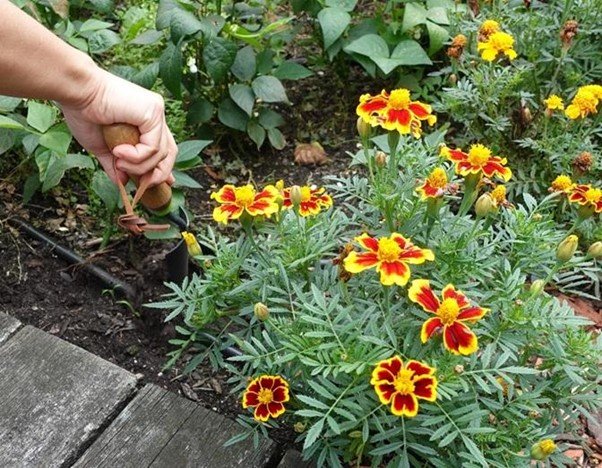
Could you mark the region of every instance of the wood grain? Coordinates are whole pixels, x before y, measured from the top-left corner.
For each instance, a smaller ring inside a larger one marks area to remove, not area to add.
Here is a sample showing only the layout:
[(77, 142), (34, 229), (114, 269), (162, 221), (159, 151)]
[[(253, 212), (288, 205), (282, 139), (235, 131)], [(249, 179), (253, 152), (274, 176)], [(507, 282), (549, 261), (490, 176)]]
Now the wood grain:
[(0, 312), (0, 344), (8, 340), (11, 335), (20, 327), (21, 323), (16, 319), (10, 316)]

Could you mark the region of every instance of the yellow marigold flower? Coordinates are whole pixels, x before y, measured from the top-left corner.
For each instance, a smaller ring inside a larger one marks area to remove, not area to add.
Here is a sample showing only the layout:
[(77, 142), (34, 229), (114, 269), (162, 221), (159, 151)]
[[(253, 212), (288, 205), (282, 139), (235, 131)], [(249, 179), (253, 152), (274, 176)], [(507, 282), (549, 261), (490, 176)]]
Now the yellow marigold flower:
[(188, 250), (189, 255), (193, 257), (202, 255), (202, 251), (200, 246), (194, 234), (190, 233), (186, 231), (182, 231), (181, 235), (185, 242)]
[(481, 53), (482, 59), (491, 63), (500, 54), (506, 55), (510, 61), (517, 57), (517, 54), (513, 49), (514, 41), (513, 36), (504, 32), (495, 32), (489, 36), (486, 40), (478, 43), (477, 48)]
[(274, 186), (270, 185), (266, 186), (261, 192), (257, 193), (251, 184), (240, 187), (236, 187), (228, 184), (224, 186), (217, 192), (211, 193), (211, 198), (221, 204), (213, 210), (213, 216), (214, 220), (225, 224), (230, 220), (238, 219), (245, 213), (253, 217), (259, 215), (263, 215), (268, 217), (279, 211), (279, 206), (277, 200), (279, 196), (279, 192)]
[(289, 402), (289, 385), (287, 381), (280, 376), (266, 375), (262, 375), (249, 383), (243, 395), (242, 404), (243, 408), (254, 408), (254, 418), (258, 421), (264, 422), (270, 418), (277, 418), (285, 412), (285, 408), (284, 403)]
[(494, 20), (485, 20), (479, 29), (479, 37), (485, 40), (491, 35), (499, 31), (500, 30), (500, 26), (498, 22)]
[(424, 200), (428, 198), (434, 198), (442, 196), (448, 184), (448, 180), (447, 175), (444, 169), (440, 167), (436, 167), (429, 175), (421, 186), (416, 189), (421, 195), (421, 199)]
[(503, 185), (498, 185), (492, 190), (490, 194), (496, 208), (500, 206), (503, 206), (508, 204), (506, 197), (506, 187)]
[(544, 439), (534, 444), (531, 449), (531, 457), (536, 460), (544, 460), (549, 457), (552, 453), (556, 451), (557, 447), (552, 439)]
[(547, 110), (564, 110), (564, 104), (562, 98), (555, 94), (553, 94), (543, 101), (545, 102)]
[(586, 85), (578, 89), (577, 92), (570, 105), (565, 108), (565, 115), (569, 118), (574, 120), (580, 118), (584, 118), (590, 114), (594, 114), (597, 113), (597, 107), (602, 97), (602, 86), (598, 85)]
[(382, 405), (390, 405), (391, 412), (396, 416), (416, 417), (418, 411), (418, 398), (431, 402), (437, 401), (437, 379), (435, 375), (435, 369), (422, 362), (409, 360), (404, 363), (399, 356), (393, 356), (392, 358), (378, 362), (372, 373), (370, 382), (373, 387)]
[[(326, 193), (324, 188), (312, 188), (308, 186), (299, 187), (294, 185), (293, 187), (284, 189), (283, 194), (283, 206), (287, 209), (298, 206), (299, 214), (304, 217), (315, 215), (317, 215), (320, 211), (325, 210), (332, 206), (333, 202), (331, 196)], [(299, 190), (293, 190), (295, 186)]]
[(551, 185), (551, 191), (558, 192), (562, 192), (566, 193), (570, 192), (574, 184), (569, 176), (565, 175), (558, 175), (554, 180)]
[(384, 90), (379, 95), (373, 96), (369, 94), (365, 94), (360, 97), (360, 102), (356, 110), (357, 114), (366, 122), (373, 126), (380, 126), (388, 131), (396, 130), (401, 134), (411, 134), (417, 138), (421, 136), (422, 130), (422, 121), (426, 121), (431, 127), (437, 120), (436, 115), (432, 115), (432, 109), (430, 105), (417, 101), (411, 101), (410, 90), (401, 88), (393, 90), (390, 94)]

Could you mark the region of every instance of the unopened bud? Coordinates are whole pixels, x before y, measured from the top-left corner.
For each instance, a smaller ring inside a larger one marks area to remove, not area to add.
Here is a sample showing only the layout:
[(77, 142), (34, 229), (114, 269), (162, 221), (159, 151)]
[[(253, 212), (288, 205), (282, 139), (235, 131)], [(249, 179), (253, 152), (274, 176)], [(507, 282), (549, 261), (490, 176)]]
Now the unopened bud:
[(533, 281), (533, 282), (530, 287), (530, 292), (534, 295), (539, 295), (543, 290), (545, 286), (545, 281), (541, 279), (540, 279)]
[(454, 371), (458, 374), (460, 374), (464, 372), (464, 366), (460, 364), (459, 364), (454, 367)]
[(451, 85), (455, 85), (457, 83), (458, 79), (457, 75), (453, 73), (449, 75), (448, 80)]
[(533, 119), (532, 114), (529, 107), (525, 105), (521, 107), (521, 121), (523, 125), (526, 125), (530, 123)]
[(532, 458), (536, 460), (545, 460), (555, 451), (557, 447), (553, 440), (549, 439), (545, 439), (533, 444), (530, 454)]
[(578, 237), (575, 235), (570, 235), (558, 244), (558, 248), (557, 246), (556, 256), (559, 261), (564, 263), (569, 261), (573, 256), (577, 248), (578, 244)]
[(292, 203), (294, 207), (299, 207), (302, 201), (302, 193), (301, 189), (302, 188), (297, 185), (295, 185), (291, 187), (290, 192), (290, 198)]
[(592, 244), (591, 244), (586, 254), (590, 257), (597, 259), (602, 257), (602, 241), (598, 241)]
[(293, 427), (295, 432), (299, 433), (303, 433), (304, 432), (306, 428), (306, 424), (305, 424), (301, 422), (296, 422)]
[(356, 124), (357, 128), (357, 131), (359, 135), (362, 139), (366, 139), (370, 137), (372, 130), (371, 125), (367, 122), (361, 117), (359, 117)]
[(257, 319), (261, 321), (266, 321), (269, 317), (269, 311), (268, 307), (264, 304), (260, 302), (259, 302), (254, 305), (254, 314)]
[(375, 155), (375, 162), (378, 167), (383, 167), (386, 165), (387, 161), (387, 156), (384, 152), (380, 151), (377, 151)]
[(362, 437), (362, 432), (357, 430), (349, 433), (349, 437), (352, 438), (358, 439)]
[(182, 231), (181, 235), (185, 242), (188, 250), (189, 255), (192, 257), (201, 256), (202, 252), (201, 248), (197, 240), (193, 234), (186, 231)]
[(494, 210), (494, 201), (489, 193), (485, 193), (478, 198), (475, 204), (475, 211), (478, 218), (484, 217)]

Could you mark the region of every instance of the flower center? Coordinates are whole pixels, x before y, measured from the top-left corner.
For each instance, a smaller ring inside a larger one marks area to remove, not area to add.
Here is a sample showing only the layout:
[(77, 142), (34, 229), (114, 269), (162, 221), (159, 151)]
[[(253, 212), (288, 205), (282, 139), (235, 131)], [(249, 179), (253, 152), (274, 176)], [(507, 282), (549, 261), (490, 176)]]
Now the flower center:
[(398, 260), (402, 249), (397, 242), (392, 239), (388, 238), (383, 238), (378, 241), (378, 256), (379, 260), (386, 262), (392, 262)]
[(311, 200), (311, 191), (310, 187), (306, 186), (302, 187), (301, 188), (301, 202), (306, 202)]
[(414, 392), (415, 388), (414, 384), (412, 380), (414, 373), (412, 370), (406, 369), (401, 369), (395, 378), (394, 383), (395, 390), (403, 395), (411, 394)]
[(245, 207), (249, 205), (254, 201), (255, 197), (255, 190), (250, 186), (244, 186), (236, 189), (236, 200), (238, 204)]
[(447, 184), (447, 176), (445, 172), (442, 168), (435, 168), (431, 173), (428, 178), (431, 186), (438, 188), (444, 188)]
[(505, 51), (513, 47), (514, 40), (512, 36), (506, 33), (502, 32), (495, 32), (489, 36), (489, 42), (492, 48), (498, 51)]
[(491, 196), (496, 203), (497, 204), (503, 204), (506, 200), (506, 190), (505, 186), (501, 185), (499, 185), (491, 192)]
[(587, 110), (592, 113), (596, 111), (597, 100), (593, 93), (587, 90), (580, 89), (574, 99), (573, 104), (577, 105), (581, 110)]
[(272, 390), (268, 389), (261, 389), (258, 394), (258, 398), (259, 402), (263, 404), (267, 404), (273, 401), (273, 394)]
[(456, 319), (460, 310), (458, 304), (456, 300), (452, 298), (447, 298), (442, 302), (437, 311), (437, 314), (445, 326), (453, 323)]
[(602, 190), (595, 188), (591, 188), (586, 191), (584, 195), (587, 201), (591, 203), (596, 203), (602, 196)]
[(468, 154), (468, 161), (474, 166), (483, 166), (490, 159), (491, 155), (491, 151), (486, 147), (480, 144), (475, 144), (477, 145), (472, 145)]
[(411, 101), (410, 94), (409, 90), (405, 89), (396, 89), (391, 92), (389, 98), (389, 106), (395, 109), (407, 109)]
[(562, 191), (563, 191), (569, 188), (572, 184), (570, 177), (564, 175), (560, 175), (553, 181), (552, 186), (555, 190)]

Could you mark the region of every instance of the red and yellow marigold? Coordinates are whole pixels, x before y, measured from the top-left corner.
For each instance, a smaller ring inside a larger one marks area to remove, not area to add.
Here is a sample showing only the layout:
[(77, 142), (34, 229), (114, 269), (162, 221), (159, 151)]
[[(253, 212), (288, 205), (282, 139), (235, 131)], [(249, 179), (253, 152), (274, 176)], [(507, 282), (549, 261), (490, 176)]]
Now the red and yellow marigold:
[(434, 198), (441, 197), (444, 193), (448, 185), (447, 175), (444, 169), (440, 167), (436, 167), (429, 175), (421, 186), (416, 189), (420, 194), (423, 201), (429, 198)]
[(497, 156), (493, 156), (490, 149), (481, 144), (473, 144), (467, 154), (460, 149), (452, 149), (445, 146), (441, 148), (440, 154), (453, 162), (457, 173), (463, 176), (467, 176), (470, 174), (483, 174), (489, 178), (496, 176), (507, 182), (511, 178), (512, 174), (511, 170), (505, 166), (507, 159)]
[(277, 418), (285, 412), (285, 408), (284, 403), (289, 402), (289, 386), (286, 380), (279, 376), (263, 375), (250, 382), (243, 394), (242, 404), (243, 408), (254, 408), (254, 418), (258, 421), (264, 422), (270, 418)]
[(411, 134), (417, 138), (422, 134), (422, 121), (426, 121), (429, 125), (433, 125), (437, 119), (432, 113), (432, 109), (430, 105), (417, 101), (412, 101), (409, 90), (402, 88), (393, 90), (390, 94), (384, 90), (379, 94), (374, 96), (369, 94), (365, 94), (360, 97), (360, 102), (356, 110), (358, 115), (366, 122), (373, 126), (380, 126), (387, 130), (396, 130), (401, 134)]
[(594, 187), (588, 184), (581, 184), (579, 185), (574, 185), (569, 194), (569, 201), (570, 201), (591, 209), (596, 213), (602, 213), (602, 189)]
[(390, 237), (373, 238), (367, 234), (363, 234), (354, 240), (368, 252), (359, 252), (353, 251), (348, 254), (344, 261), (345, 270), (350, 273), (355, 274), (374, 267), (380, 275), (380, 280), (383, 285), (388, 286), (396, 284), (403, 287), (410, 280), (410, 264), (421, 264), (426, 261), (434, 261), (434, 253), (428, 249), (422, 249), (414, 245), (410, 240), (397, 233), (392, 233)]
[(253, 217), (261, 215), (268, 217), (280, 210), (277, 201), (279, 194), (278, 190), (274, 186), (269, 185), (259, 192), (256, 192), (253, 186), (249, 184), (241, 187), (236, 187), (232, 185), (225, 185), (217, 192), (211, 193), (211, 198), (217, 201), (221, 205), (213, 209), (213, 217), (215, 221), (225, 224), (229, 221), (238, 219), (245, 213)]
[(471, 304), (463, 293), (456, 290), (454, 286), (449, 284), (442, 290), (442, 300), (440, 301), (431, 288), (428, 280), (419, 279), (413, 281), (408, 292), (409, 299), (418, 304), (426, 311), (435, 315), (424, 323), (421, 330), (421, 340), (424, 344), (436, 331), (442, 329), (444, 347), (455, 354), (467, 355), (475, 352), (478, 348), (478, 338), (467, 325), (467, 322), (475, 322), (481, 319), (488, 310)]
[(510, 60), (517, 58), (517, 53), (513, 48), (514, 44), (514, 40), (513, 36), (505, 32), (497, 31), (488, 36), (486, 40), (477, 43), (477, 48), (481, 54), (481, 58), (486, 61), (491, 62), (496, 59), (498, 55), (505, 55)]
[[(324, 188), (314, 188), (307, 186), (302, 186), (300, 189), (300, 199), (298, 209), (300, 215), (304, 217), (316, 215), (322, 210), (325, 210), (332, 206), (333, 202), (331, 196), (326, 193)], [(294, 204), (291, 198), (291, 188), (283, 188), (283, 207), (288, 209), (293, 208)]]
[(409, 359), (405, 364), (399, 356), (394, 356), (389, 359), (380, 361), (373, 370), (370, 383), (373, 385), (380, 402), (385, 405), (390, 405), (391, 412), (397, 416), (413, 417), (417, 415), (419, 407), (418, 398), (431, 402), (437, 401), (437, 379), (434, 374), (435, 369), (421, 362)]

